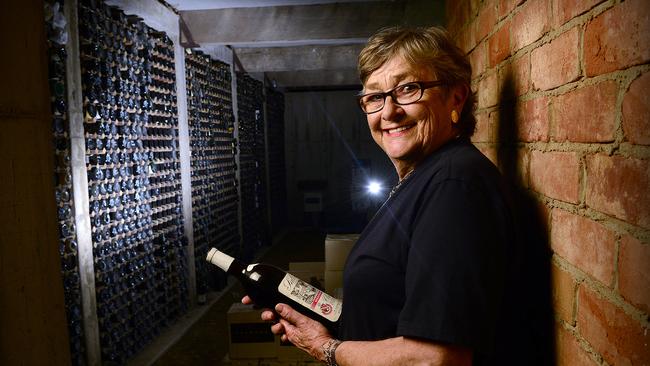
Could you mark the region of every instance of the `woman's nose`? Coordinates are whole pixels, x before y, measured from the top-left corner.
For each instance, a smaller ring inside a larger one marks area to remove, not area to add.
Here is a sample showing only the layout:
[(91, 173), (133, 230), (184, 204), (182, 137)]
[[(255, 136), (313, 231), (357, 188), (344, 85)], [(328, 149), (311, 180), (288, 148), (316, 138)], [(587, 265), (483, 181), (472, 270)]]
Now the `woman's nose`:
[(394, 102), (393, 97), (389, 95), (390, 96), (386, 96), (386, 97), (382, 111), (381, 110), (383, 120), (392, 121), (398, 121), (403, 114), (403, 110), (401, 106), (395, 103)]

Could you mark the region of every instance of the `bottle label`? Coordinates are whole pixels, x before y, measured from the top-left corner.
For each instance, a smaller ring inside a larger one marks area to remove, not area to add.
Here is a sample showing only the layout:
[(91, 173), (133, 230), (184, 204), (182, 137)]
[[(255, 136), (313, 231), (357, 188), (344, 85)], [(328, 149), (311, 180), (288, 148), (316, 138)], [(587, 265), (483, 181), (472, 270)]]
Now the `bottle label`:
[(339, 319), (342, 308), (342, 304), (341, 300), (335, 298), (290, 274), (286, 274), (278, 287), (278, 291), (293, 300), (329, 320), (335, 322)]

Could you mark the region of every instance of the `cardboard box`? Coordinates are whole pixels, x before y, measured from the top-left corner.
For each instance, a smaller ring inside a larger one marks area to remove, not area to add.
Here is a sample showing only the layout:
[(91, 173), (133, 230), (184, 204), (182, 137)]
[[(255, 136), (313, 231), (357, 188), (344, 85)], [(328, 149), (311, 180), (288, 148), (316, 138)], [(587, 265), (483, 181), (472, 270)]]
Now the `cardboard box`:
[(259, 366), (260, 362), (260, 359), (231, 359), (228, 354), (222, 359), (221, 364), (223, 366)]
[(327, 233), (326, 240), (351, 240), (356, 242), (361, 234), (354, 233), (340, 234), (330, 234), (332, 233), (328, 234)]
[(289, 272), (304, 281), (322, 290), (325, 290), (325, 281), (324, 277), (325, 263), (323, 262), (289, 262)]
[(246, 305), (239, 303), (234, 303), (229, 310), (227, 314), (229, 337), (229, 341), (230, 359), (265, 358), (273, 358), (277, 357), (277, 344), (279, 341), (271, 331), (271, 324), (260, 319), (261, 309), (253, 309), (253, 305)]
[(326, 270), (324, 275), (325, 281), (325, 292), (339, 299), (343, 299), (343, 270), (338, 271)]
[(275, 358), (242, 359), (232, 359), (227, 355), (222, 359), (221, 364), (223, 366), (304, 366), (323, 365), (320, 362), (313, 359), (305, 360), (288, 359), (282, 360)]
[(325, 262), (289, 262), (289, 271), (310, 272), (318, 272), (323, 273), (325, 269)]
[(313, 358), (307, 353), (301, 350), (292, 344), (288, 342), (286, 343), (278, 342), (278, 349), (277, 354), (278, 360), (283, 361), (304, 361), (313, 360)]
[(344, 267), (348, 255), (358, 238), (358, 234), (328, 234), (325, 241), (325, 271), (342, 271)]

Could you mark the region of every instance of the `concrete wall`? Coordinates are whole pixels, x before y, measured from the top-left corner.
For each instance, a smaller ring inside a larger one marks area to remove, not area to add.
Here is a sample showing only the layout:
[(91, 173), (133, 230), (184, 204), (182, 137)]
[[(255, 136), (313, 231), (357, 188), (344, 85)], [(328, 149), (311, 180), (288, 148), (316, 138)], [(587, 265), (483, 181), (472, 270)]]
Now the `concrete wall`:
[(462, 48), (468, 52), (474, 68), (474, 86), (479, 91), (478, 130), (474, 141), (517, 185), (537, 206), (538, 224), (552, 252), (551, 262), (545, 270), (550, 272), (557, 364), (563, 365), (650, 365), (650, 338), (648, 316), (650, 309), (650, 101), (650, 2), (642, 0), (615, 1), (479, 0), (447, 3), (448, 26)]
[(285, 94), (285, 144), (289, 221), (291, 225), (311, 224), (311, 214), (304, 214), (303, 205), (303, 192), (298, 189), (299, 181), (318, 180), (328, 182), (323, 198), (323, 212), (320, 224), (333, 229), (337, 227), (353, 225), (355, 219), (351, 213), (352, 199), (351, 195), (352, 181), (352, 172), (356, 160), (363, 159), (371, 161), (369, 175), (383, 181), (387, 187), (396, 181), (396, 176), (391, 163), (371, 138), (364, 115), (356, 105), (355, 91), (328, 91), (324, 92), (291, 92)]
[(0, 36), (3, 46), (3, 54), (0, 60), (0, 145), (0, 322), (0, 365), (70, 365), (69, 341), (64, 305), (62, 277), (57, 235), (57, 218), (54, 197), (52, 129), (52, 120), (50, 112), (43, 7), (42, 1), (7, 2), (0, 2)]

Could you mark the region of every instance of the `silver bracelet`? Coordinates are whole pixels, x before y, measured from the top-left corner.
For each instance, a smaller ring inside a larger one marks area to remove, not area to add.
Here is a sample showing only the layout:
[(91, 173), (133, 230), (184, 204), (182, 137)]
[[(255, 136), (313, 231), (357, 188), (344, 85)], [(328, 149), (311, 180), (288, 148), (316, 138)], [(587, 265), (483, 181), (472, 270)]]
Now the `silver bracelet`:
[(335, 355), (336, 350), (342, 341), (335, 339), (331, 339), (323, 344), (322, 348), (325, 358), (325, 362), (327, 366), (338, 366)]

